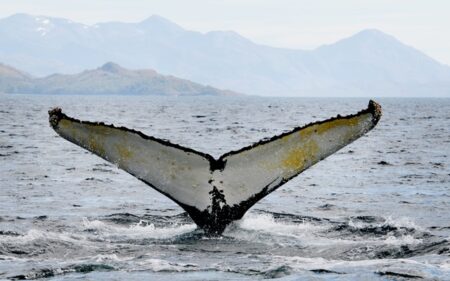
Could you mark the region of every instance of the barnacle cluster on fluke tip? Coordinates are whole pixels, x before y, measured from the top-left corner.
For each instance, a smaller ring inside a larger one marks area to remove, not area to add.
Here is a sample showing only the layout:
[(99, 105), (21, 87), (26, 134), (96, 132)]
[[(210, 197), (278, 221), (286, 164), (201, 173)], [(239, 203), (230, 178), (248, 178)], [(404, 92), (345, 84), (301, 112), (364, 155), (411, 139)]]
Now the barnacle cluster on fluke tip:
[(56, 107), (48, 111), (49, 117), (49, 123), (50, 123), (52, 127), (56, 127), (61, 119), (63, 118), (64, 114), (62, 113), (62, 109), (58, 107)]

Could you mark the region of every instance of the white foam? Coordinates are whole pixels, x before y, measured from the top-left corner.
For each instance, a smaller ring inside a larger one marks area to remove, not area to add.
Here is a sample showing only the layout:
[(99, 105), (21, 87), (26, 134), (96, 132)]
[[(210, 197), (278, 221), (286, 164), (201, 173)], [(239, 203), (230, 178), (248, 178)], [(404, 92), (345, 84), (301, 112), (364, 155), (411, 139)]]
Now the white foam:
[[(248, 213), (242, 220), (235, 222), (234, 227), (229, 227), (224, 234), (224, 235), (233, 237), (240, 240), (267, 244), (268, 245), (277, 245), (286, 246), (295, 244), (316, 245), (328, 245), (336, 241), (317, 235), (330, 227), (327, 225), (317, 225), (309, 222), (297, 223), (275, 220), (270, 214), (256, 214)], [(345, 243), (347, 242), (339, 240), (339, 243)], [(354, 243), (353, 241), (349, 241), (349, 243)]]
[[(411, 219), (403, 217), (394, 219), (391, 217), (387, 217), (383, 223), (375, 224), (360, 222), (359, 221), (355, 222), (351, 220), (348, 223), (349, 226), (356, 229), (362, 229), (370, 226), (374, 227), (378, 227), (389, 226), (400, 228), (410, 228), (418, 230), (421, 230), (422, 228), (415, 224)], [(389, 236), (380, 241), (389, 245), (403, 245), (410, 244), (414, 245), (419, 244), (424, 240), (415, 238), (411, 235), (403, 235), (399, 237)], [(379, 238), (373, 238), (374, 241), (379, 241)]]
[(154, 224), (148, 222), (142, 219), (139, 223), (129, 226), (121, 226), (109, 224), (98, 220), (93, 220), (91, 221), (86, 218), (83, 218), (83, 224), (85, 228), (92, 229), (96, 230), (101, 236), (111, 238), (119, 236), (125, 238), (133, 239), (152, 238), (160, 239), (169, 238), (185, 233), (190, 232), (196, 229), (196, 224), (191, 224), (175, 225), (167, 227), (155, 227)]
[(277, 235), (289, 236), (298, 237), (303, 237), (304, 235), (326, 229), (326, 227), (322, 226), (315, 225), (311, 223), (307, 222), (301, 223), (291, 223), (287, 222), (277, 221), (271, 215), (267, 214), (249, 214), (245, 215), (243, 219), (237, 222), (237, 225), (242, 229), (259, 231)]
[(388, 216), (383, 224), (384, 225), (389, 225), (397, 227), (413, 228), (413, 229), (421, 231), (424, 231), (424, 229), (415, 223), (411, 218), (403, 217), (393, 218), (389, 216), (389, 218)]
[(81, 240), (85, 240), (83, 236), (67, 233), (52, 232), (44, 230), (36, 229), (30, 229), (26, 234), (19, 236), (0, 236), (0, 243), (4, 243), (25, 244), (26, 243), (41, 239), (50, 240), (56, 240), (75, 243)]
[(348, 223), (349, 226), (356, 229), (361, 229), (367, 226), (369, 224), (367, 224), (363, 222), (354, 222), (354, 221), (350, 219)]
[(405, 235), (400, 237), (388, 236), (384, 241), (384, 243), (391, 245), (403, 245), (410, 244), (414, 245), (422, 243), (423, 241), (424, 240), (415, 238), (411, 235)]
[[(382, 244), (395, 245), (416, 245), (422, 243), (423, 239), (418, 239), (411, 235), (403, 235), (399, 237), (392, 236), (374, 237), (363, 237), (357, 240), (353, 235), (346, 239), (346, 237), (328, 237), (322, 233), (334, 226), (324, 223), (319, 225), (308, 222), (298, 223), (293, 223), (275, 220), (273, 216), (269, 214), (256, 214), (248, 213), (242, 220), (235, 222), (236, 228), (231, 227), (226, 230), (225, 235), (247, 241), (255, 241), (267, 244), (301, 243), (302, 244), (319, 246), (360, 244), (362, 238), (366, 245), (372, 245), (374, 246)], [(387, 218), (385, 222), (374, 225), (369, 223), (349, 221), (349, 226), (356, 229), (362, 229), (369, 226), (381, 227), (387, 225), (399, 227), (418, 228), (411, 220), (405, 218), (397, 219)], [(295, 238), (295, 240), (286, 240), (286, 238)], [(261, 234), (270, 234), (265, 236)]]
[(449, 271), (449, 276), (450, 274), (450, 259), (446, 260), (441, 264), (437, 265), (442, 269), (448, 271)]
[[(354, 273), (359, 273), (363, 271), (381, 272), (386, 271), (401, 273), (422, 277), (425, 280), (448, 280), (448, 278), (442, 279), (440, 278), (447, 276), (446, 270), (438, 266), (427, 262), (429, 261), (421, 262), (411, 259), (375, 259), (371, 260), (358, 260), (354, 261), (340, 260), (326, 260), (326, 262), (322, 264), (317, 263), (317, 268), (322, 268), (339, 272)], [(299, 267), (303, 267), (300, 263)]]
[(120, 257), (116, 255), (118, 254), (100, 254), (93, 257), (93, 258), (96, 262), (103, 263), (112, 262), (116, 262), (129, 261), (134, 259), (136, 257), (132, 256), (133, 257), (125, 256)]
[(381, 259), (359, 260), (350, 261), (348, 260), (339, 260), (320, 258), (310, 258), (295, 256), (291, 257), (281, 256), (272, 256), (272, 258), (277, 260), (279, 264), (280, 263), (286, 264), (295, 269), (306, 270), (310, 270), (319, 268), (324, 269), (340, 272), (340, 271), (349, 273), (347, 272), (354, 270), (361, 270), (361, 268), (373, 268), (374, 271), (378, 270), (382, 267), (390, 267), (396, 264), (398, 265), (402, 265), (409, 268), (413, 268), (421, 265), (426, 266), (428, 265), (409, 259)]
[(409, 218), (403, 217), (395, 218), (395, 219), (389, 216), (390, 217), (385, 218), (385, 221), (381, 223), (377, 224), (368, 223), (359, 221), (354, 221), (350, 219), (348, 223), (349, 226), (358, 229), (364, 228), (368, 226), (382, 227), (385, 226), (391, 226), (400, 228), (401, 227), (408, 228), (412, 228), (418, 230), (424, 230), (419, 226), (414, 222), (414, 221)]
[(22, 259), (17, 257), (4, 255), (0, 255), (0, 260), (3, 261), (20, 261), (24, 259)]
[(143, 267), (149, 270), (157, 272), (162, 271), (182, 272), (187, 271), (194, 271), (198, 269), (198, 266), (195, 264), (190, 264), (180, 263), (170, 262), (166, 260), (152, 258), (141, 261), (135, 261), (135, 263), (139, 264), (140, 269), (142, 270), (142, 266)]

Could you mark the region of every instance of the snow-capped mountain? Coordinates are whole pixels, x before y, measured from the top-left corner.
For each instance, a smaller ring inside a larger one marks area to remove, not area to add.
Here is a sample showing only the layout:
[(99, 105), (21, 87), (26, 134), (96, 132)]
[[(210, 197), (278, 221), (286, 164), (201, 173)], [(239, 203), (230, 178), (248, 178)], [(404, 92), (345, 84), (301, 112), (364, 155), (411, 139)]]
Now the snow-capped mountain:
[(142, 22), (134, 23), (109, 22), (92, 25), (85, 25), (64, 19), (17, 14), (0, 20), (0, 61), (38, 76), (48, 75), (52, 73), (75, 73), (111, 61), (132, 69), (152, 68), (164, 74), (168, 74), (198, 82), (249, 94), (281, 96), (450, 96), (450, 67), (439, 63), (417, 50), (378, 30), (365, 30), (338, 42), (311, 50), (295, 50), (276, 48), (256, 44), (232, 31), (216, 31), (205, 33), (189, 31), (159, 16), (152, 16)]

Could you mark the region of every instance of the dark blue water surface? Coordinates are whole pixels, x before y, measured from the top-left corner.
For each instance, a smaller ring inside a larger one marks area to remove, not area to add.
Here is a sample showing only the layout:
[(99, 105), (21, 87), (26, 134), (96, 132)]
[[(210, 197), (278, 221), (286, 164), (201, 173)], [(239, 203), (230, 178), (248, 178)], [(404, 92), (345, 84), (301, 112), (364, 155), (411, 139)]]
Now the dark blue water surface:
[(450, 280), (450, 99), (379, 99), (385, 113), (378, 126), (367, 135), (311, 168), (258, 203), (239, 221), (230, 226), (221, 237), (206, 238), (176, 204), (113, 165), (60, 138), (48, 125), (47, 110), (58, 105), (69, 115), (83, 120), (102, 121), (127, 127), (217, 156), (304, 124), (342, 114), (354, 113), (366, 107), (368, 99), (257, 98), (180, 98), (111, 96), (107, 97), (0, 95), (0, 279), (17, 278), (63, 280), (132, 280), (155, 279), (188, 280), (224, 280), (278, 278), (285, 280), (398, 280), (413, 278)]

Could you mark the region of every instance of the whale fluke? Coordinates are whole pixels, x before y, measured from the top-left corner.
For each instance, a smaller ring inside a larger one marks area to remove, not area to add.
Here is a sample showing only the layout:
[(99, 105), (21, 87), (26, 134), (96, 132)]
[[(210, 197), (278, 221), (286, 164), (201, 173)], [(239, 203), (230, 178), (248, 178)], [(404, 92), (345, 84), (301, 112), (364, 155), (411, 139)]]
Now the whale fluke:
[(241, 219), (247, 210), (264, 197), (303, 171), (357, 139), (372, 129), (381, 118), (381, 108), (375, 101), (370, 101), (368, 108), (353, 115), (341, 116), (295, 128), (291, 131), (234, 151), (229, 152), (216, 159), (210, 155), (141, 133), (131, 129), (95, 122), (81, 121), (65, 115), (59, 107), (49, 111), (49, 121), (54, 130), (62, 137), (88, 150), (119, 167), (173, 200), (185, 210), (198, 226), (210, 234), (220, 234), (230, 222)]

